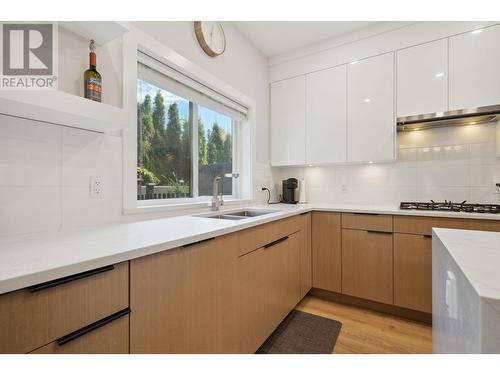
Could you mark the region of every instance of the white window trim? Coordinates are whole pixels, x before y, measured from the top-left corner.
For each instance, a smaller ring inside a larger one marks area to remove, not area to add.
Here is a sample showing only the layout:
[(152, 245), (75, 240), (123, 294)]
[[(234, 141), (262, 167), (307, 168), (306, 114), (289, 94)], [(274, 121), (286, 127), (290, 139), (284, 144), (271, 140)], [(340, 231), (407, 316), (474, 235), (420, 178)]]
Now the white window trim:
[[(198, 66), (135, 27), (131, 27), (131, 31), (123, 37), (124, 72), (123, 97), (124, 107), (129, 113), (131, 121), (124, 125), (123, 134), (123, 213), (127, 214), (147, 212), (188, 210), (195, 207), (204, 208), (209, 208), (211, 197), (204, 197), (154, 200), (148, 201), (137, 201), (136, 165), (137, 157), (137, 106), (136, 102), (137, 92), (136, 84), (137, 78), (137, 72), (138, 50), (147, 52), (166, 64), (244, 105), (248, 108), (248, 116), (244, 126), (232, 130), (241, 132), (238, 137), (234, 137), (240, 144), (233, 148), (233, 162), (238, 164), (232, 169), (240, 171), (241, 184), (236, 184), (239, 188), (239, 199), (229, 196), (224, 196), (225, 204), (232, 205), (253, 203), (253, 171), (255, 164), (255, 101), (230, 86), (218, 78), (213, 76)], [(234, 150), (239, 150), (236, 156)], [(233, 181), (233, 193), (235, 187)]]

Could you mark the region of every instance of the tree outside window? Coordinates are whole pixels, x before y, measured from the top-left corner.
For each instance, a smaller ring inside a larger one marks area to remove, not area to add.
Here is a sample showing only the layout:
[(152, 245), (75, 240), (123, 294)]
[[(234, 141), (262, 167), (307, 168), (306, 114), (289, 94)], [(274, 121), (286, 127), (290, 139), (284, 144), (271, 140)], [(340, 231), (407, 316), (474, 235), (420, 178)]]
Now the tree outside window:
[[(205, 108), (140, 79), (137, 82), (137, 130), (138, 138), (137, 169), (138, 191), (138, 200), (149, 199), (187, 198), (189, 197), (211, 195), (212, 191), (212, 180), (217, 174), (232, 172), (232, 146), (233, 126), (231, 118), (210, 109)], [(232, 195), (232, 182), (226, 179), (223, 183), (223, 191), (225, 195)], [(198, 151), (198, 167), (193, 167), (193, 149)], [(193, 143), (193, 131), (197, 132), (197, 147)], [(197, 173), (198, 187), (193, 186), (194, 173)], [(193, 119), (193, 113), (198, 113), (197, 119)], [(195, 105), (197, 110), (193, 110)]]

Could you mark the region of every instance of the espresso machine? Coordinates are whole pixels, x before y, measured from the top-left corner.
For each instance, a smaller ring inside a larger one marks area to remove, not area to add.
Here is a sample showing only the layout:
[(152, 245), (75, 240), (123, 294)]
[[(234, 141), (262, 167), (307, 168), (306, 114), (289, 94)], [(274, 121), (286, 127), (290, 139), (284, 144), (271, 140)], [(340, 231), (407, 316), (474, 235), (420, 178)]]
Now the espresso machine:
[(298, 180), (295, 178), (289, 178), (287, 179), (282, 181), (282, 203), (294, 204), (298, 203)]

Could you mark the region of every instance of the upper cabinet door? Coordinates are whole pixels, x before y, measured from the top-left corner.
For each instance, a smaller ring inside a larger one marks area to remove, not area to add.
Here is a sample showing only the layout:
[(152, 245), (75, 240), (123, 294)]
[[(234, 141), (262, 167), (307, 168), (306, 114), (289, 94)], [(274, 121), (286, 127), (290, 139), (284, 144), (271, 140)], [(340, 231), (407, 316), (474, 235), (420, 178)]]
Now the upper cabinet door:
[(307, 75), (306, 82), (306, 106), (307, 110), (306, 121), (306, 147), (307, 163), (311, 164), (345, 162), (347, 157), (346, 144), (347, 129), (346, 70), (346, 65), (337, 67), (313, 73)]
[(500, 56), (500, 26), (493, 26), (480, 31), (470, 32), (449, 38), (450, 106), (450, 110), (464, 109), (496, 104), (500, 104), (500, 70), (499, 66)]
[(306, 163), (305, 150), (305, 142), (306, 132), (305, 128), (306, 118), (306, 93), (305, 76), (300, 76), (271, 84), (271, 162), (273, 166), (296, 165), (302, 165)]
[(393, 52), (370, 58), (348, 65), (348, 161), (355, 162), (382, 161), (394, 160), (395, 119), (394, 112), (394, 54)]
[(447, 111), (448, 107), (448, 41), (445, 39), (397, 51), (397, 117)]

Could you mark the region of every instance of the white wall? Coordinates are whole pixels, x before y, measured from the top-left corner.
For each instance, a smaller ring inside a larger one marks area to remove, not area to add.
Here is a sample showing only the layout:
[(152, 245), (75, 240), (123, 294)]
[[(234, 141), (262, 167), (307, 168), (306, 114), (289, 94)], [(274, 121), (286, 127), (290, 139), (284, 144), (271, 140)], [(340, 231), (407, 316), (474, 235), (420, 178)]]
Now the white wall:
[[(0, 235), (8, 235), (44, 231), (129, 220), (136, 220), (166, 215), (161, 213), (153, 215), (122, 215), (122, 175), (123, 143), (121, 137), (62, 127), (9, 117), (0, 115)], [(228, 41), (228, 49), (222, 57), (212, 59), (202, 53), (192, 32), (192, 22), (156, 22), (135, 24), (210, 73), (216, 76), (247, 96), (257, 100), (257, 163), (254, 184), (257, 196), (261, 196), (260, 184), (271, 184), (272, 178), (268, 161), (268, 133), (269, 125), (267, 60), (229, 24), (224, 25)], [(81, 95), (83, 72), (88, 66), (87, 41), (73, 34), (60, 31), (60, 90)], [(116, 41), (98, 50), (98, 70), (102, 72), (105, 103), (121, 106), (121, 42)], [(102, 176), (104, 185), (104, 198), (96, 200), (89, 198), (89, 178), (92, 174)]]
[(305, 178), (307, 187), (307, 200), (314, 202), (378, 205), (397, 205), (402, 201), (452, 200), (459, 202), (465, 200), (475, 203), (500, 203), (500, 195), (493, 193), (493, 181), (500, 181), (500, 160), (496, 156), (496, 125), (472, 125), (461, 127), (452, 127), (397, 134), (397, 161), (393, 163), (294, 168), (275, 168), (276, 184), (287, 177)]

